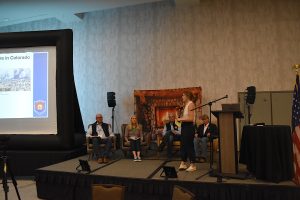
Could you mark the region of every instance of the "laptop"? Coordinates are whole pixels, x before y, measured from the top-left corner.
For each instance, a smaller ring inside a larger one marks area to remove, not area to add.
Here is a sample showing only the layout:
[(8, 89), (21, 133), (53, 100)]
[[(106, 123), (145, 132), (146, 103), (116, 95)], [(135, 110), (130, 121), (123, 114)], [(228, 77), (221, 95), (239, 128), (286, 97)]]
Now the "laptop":
[(222, 106), (222, 111), (231, 111), (235, 112), (236, 111), (240, 111), (240, 104), (236, 103), (238, 104), (224, 104), (220, 105)]

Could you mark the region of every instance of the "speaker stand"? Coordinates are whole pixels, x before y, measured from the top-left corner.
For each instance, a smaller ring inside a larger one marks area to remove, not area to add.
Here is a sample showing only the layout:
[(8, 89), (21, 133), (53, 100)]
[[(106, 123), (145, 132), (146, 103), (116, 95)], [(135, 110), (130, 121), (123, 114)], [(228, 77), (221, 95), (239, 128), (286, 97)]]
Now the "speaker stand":
[(251, 119), (250, 104), (248, 103), (247, 103), (248, 117), (248, 125), (250, 125), (250, 120), (251, 122), (250, 118)]
[(114, 134), (114, 111), (115, 107), (112, 107), (112, 118), (111, 116), (112, 120), (112, 131)]

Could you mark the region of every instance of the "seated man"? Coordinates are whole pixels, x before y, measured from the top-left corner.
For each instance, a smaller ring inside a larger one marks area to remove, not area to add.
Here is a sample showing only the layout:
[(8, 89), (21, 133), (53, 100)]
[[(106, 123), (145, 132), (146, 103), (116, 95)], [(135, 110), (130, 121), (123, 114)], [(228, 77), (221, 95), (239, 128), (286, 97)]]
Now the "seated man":
[(201, 163), (206, 162), (207, 156), (207, 143), (209, 138), (210, 140), (210, 137), (217, 136), (218, 134), (218, 130), (216, 125), (211, 123), (209, 123), (209, 119), (208, 115), (204, 114), (201, 118), (203, 122), (197, 129), (194, 139), (194, 144), (195, 154), (197, 158), (200, 158), (200, 161)]
[(175, 122), (175, 117), (174, 113), (170, 113), (168, 117), (169, 117), (169, 122), (165, 124), (162, 134), (163, 138), (162, 137), (162, 141), (158, 148), (158, 151), (162, 151), (167, 144), (167, 153), (168, 159), (171, 159), (172, 157), (172, 151), (173, 141), (175, 140), (179, 140), (180, 142), (180, 136), (181, 130), (180, 132), (180, 127), (177, 126)]
[[(96, 117), (96, 122), (92, 124), (89, 127), (87, 134), (90, 137), (92, 137), (93, 151), (95, 156), (98, 163), (107, 163), (108, 161), (108, 157), (110, 153), (112, 145), (112, 137), (114, 137), (114, 135), (112, 132), (110, 125), (103, 122), (103, 118), (102, 114), (97, 114)], [(100, 144), (105, 144), (105, 146), (104, 150), (100, 148)]]

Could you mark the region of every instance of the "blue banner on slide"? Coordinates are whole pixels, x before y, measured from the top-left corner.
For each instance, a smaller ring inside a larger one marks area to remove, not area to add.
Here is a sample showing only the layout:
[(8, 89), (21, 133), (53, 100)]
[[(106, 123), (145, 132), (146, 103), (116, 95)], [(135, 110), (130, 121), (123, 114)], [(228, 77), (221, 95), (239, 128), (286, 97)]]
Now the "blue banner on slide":
[(42, 52), (38, 53), (34, 53), (33, 66), (33, 113), (33, 117), (48, 117), (48, 53), (46, 52)]

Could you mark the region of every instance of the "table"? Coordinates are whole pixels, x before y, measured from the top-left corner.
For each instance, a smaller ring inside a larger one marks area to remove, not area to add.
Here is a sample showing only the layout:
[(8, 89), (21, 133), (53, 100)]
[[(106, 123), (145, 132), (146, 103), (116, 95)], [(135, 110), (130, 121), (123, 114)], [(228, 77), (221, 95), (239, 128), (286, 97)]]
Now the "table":
[(280, 125), (264, 126), (248, 126), (243, 127), (240, 152), (240, 163), (246, 164), (248, 171), (258, 179), (275, 182), (278, 182), (292, 179), (294, 174), (293, 167), (293, 150), (292, 143), (291, 130), (289, 126)]

